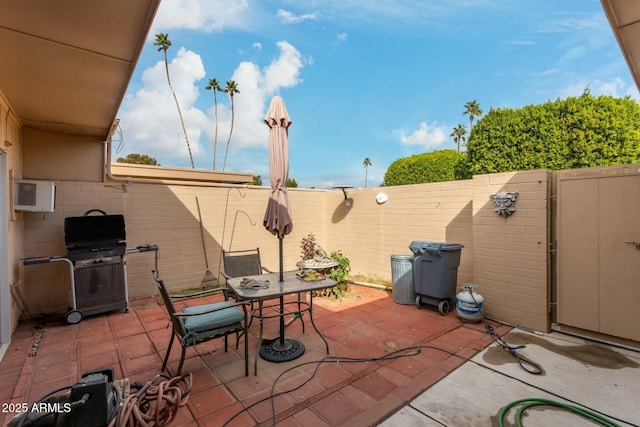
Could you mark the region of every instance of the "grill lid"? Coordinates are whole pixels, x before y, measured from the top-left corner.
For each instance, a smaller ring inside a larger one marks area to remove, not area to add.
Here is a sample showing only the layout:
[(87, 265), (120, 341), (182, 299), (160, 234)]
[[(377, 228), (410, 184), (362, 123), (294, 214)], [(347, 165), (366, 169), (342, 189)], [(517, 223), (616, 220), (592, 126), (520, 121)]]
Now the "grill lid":
[[(122, 242), (126, 240), (125, 224), (123, 215), (108, 215), (103, 211), (95, 209), (86, 212), (83, 216), (65, 218), (64, 225), (65, 243), (67, 248), (82, 247), (100, 246)], [(102, 215), (91, 216), (91, 212), (97, 212)]]

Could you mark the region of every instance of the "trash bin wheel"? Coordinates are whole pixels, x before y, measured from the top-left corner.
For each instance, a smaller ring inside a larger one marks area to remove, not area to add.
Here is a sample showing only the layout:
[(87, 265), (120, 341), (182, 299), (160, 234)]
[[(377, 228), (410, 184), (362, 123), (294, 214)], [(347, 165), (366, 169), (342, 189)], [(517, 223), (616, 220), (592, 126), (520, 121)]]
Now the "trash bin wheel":
[(67, 311), (66, 318), (67, 323), (72, 324), (76, 324), (80, 322), (82, 320), (83, 316), (82, 312), (77, 310), (72, 310), (68, 312)]
[(421, 309), (422, 308), (421, 303), (421, 297), (422, 296), (418, 295), (416, 297), (416, 307), (417, 305), (418, 309)]
[(451, 309), (451, 304), (448, 299), (444, 299), (439, 302), (438, 306), (438, 310), (442, 316), (448, 313)]

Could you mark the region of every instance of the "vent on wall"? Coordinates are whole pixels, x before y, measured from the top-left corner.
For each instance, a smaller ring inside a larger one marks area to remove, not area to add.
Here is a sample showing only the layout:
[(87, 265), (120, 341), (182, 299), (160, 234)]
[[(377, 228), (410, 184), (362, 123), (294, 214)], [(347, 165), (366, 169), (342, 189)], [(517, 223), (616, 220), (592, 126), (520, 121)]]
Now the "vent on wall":
[(14, 183), (14, 195), (13, 206), (14, 210), (37, 212), (54, 212), (55, 208), (55, 185), (53, 181), (25, 180), (16, 180)]

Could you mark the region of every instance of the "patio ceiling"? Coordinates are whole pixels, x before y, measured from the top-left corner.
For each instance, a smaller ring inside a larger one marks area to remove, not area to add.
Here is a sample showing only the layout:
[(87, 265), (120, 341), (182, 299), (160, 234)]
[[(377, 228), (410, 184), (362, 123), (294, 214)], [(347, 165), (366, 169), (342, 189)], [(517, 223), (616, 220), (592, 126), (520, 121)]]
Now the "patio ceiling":
[(601, 0), (603, 8), (630, 70), (635, 82), (636, 87), (640, 89), (640, 1), (636, 0)]
[(114, 121), (156, 11), (161, 0), (113, 0), (103, 1), (69, 0), (44, 1), (38, 0), (0, 0), (0, 89), (25, 127), (60, 133), (106, 137)]

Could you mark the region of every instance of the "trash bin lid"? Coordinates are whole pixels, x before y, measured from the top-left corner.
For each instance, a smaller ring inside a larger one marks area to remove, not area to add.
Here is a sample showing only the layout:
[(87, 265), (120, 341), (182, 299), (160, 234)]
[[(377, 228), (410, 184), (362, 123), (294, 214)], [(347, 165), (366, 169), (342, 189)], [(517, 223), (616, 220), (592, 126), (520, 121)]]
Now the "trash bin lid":
[(418, 254), (422, 254), (426, 252), (430, 252), (449, 251), (458, 250), (464, 247), (462, 244), (454, 243), (443, 242), (423, 241), (413, 241), (409, 246), (410, 250), (416, 255)]

